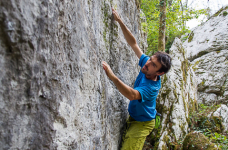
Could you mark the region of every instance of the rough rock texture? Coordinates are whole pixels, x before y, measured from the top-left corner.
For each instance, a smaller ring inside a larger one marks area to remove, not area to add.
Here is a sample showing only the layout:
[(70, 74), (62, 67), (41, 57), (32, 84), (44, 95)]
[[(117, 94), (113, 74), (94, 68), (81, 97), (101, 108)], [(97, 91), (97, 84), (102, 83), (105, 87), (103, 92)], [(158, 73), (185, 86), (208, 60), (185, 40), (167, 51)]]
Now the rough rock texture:
[(186, 56), (186, 51), (183, 47), (180, 39), (176, 38), (170, 50), (170, 54), (172, 58), (172, 66), (170, 70), (167, 74), (162, 77), (162, 87), (159, 93), (157, 101), (157, 111), (162, 114), (162, 127), (160, 132), (161, 136), (159, 143), (158, 149), (164, 149), (165, 147), (169, 147), (170, 142), (176, 142), (184, 138), (188, 131), (188, 123), (187, 121), (189, 116), (189, 112), (194, 111), (197, 100), (197, 86), (194, 73), (190, 66), (189, 62)]
[(183, 44), (183, 45), (187, 51), (187, 56), (190, 61), (194, 71), (197, 77), (198, 91), (198, 102), (210, 105), (214, 103), (220, 103), (227, 104), (228, 102), (228, 43), (228, 6), (221, 9), (206, 22), (202, 25), (193, 29), (187, 40)]
[(192, 132), (187, 135), (184, 140), (183, 145), (183, 150), (221, 150), (221, 148), (218, 148), (215, 144), (210, 142), (210, 141), (206, 136), (199, 132), (195, 132), (197, 131), (193, 132)]
[[(219, 11), (210, 19), (205, 23), (193, 30), (186, 41), (182, 44), (181, 40), (175, 39), (169, 53), (173, 59), (172, 63), (173, 63), (172, 67), (169, 73), (163, 76), (162, 81), (162, 87), (159, 94), (157, 104), (157, 111), (163, 114), (162, 123), (162, 127), (160, 130), (161, 136), (158, 145), (158, 149), (166, 149), (171, 147), (170, 143), (175, 143), (182, 139), (188, 132), (188, 121), (189, 113), (195, 109), (197, 102), (209, 104), (216, 103), (221, 103), (228, 104), (228, 83), (227, 79), (228, 73), (228, 25), (228, 14), (227, 16), (228, 8), (227, 6)], [(223, 124), (227, 126), (227, 118), (221, 115), (221, 110), (227, 117), (227, 113), (223, 106), (221, 109), (217, 110), (214, 116), (222, 117), (223, 121)]]
[(222, 124), (224, 128), (224, 132), (226, 132), (228, 129), (228, 107), (226, 105), (222, 104), (220, 108), (219, 108), (214, 112), (207, 117), (213, 117), (214, 116), (223, 118), (222, 119)]
[(118, 149), (120, 139), (121, 129), (127, 116), (127, 110), (128, 100), (123, 97), (116, 89), (114, 85), (107, 78), (101, 66), (101, 61), (104, 60), (109, 64), (118, 77), (128, 85), (133, 86), (134, 81), (138, 73), (137, 65), (138, 61), (134, 53), (126, 43), (119, 25), (113, 21), (111, 9), (112, 5), (120, 13), (122, 18), (129, 28), (132, 31), (141, 47), (146, 47), (145, 43), (141, 39), (141, 32), (139, 11), (137, 1), (131, 0), (116, 1), (74, 0), (59, 1), (53, 0), (43, 1), (24, 1), (4, 0), (0, 2), (0, 73), (0, 144), (2, 149), (104, 149)]

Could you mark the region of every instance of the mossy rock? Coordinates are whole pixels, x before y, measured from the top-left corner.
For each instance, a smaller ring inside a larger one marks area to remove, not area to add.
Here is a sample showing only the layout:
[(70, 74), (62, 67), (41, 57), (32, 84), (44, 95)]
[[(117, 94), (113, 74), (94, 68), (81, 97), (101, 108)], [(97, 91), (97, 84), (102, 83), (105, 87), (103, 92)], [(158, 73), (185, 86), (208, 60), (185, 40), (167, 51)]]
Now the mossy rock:
[[(228, 6), (224, 7), (226, 8), (222, 8), (215, 13), (211, 18), (213, 17), (217, 17), (222, 11), (224, 11), (223, 13), (227, 11), (225, 11), (224, 10), (228, 9)], [(223, 15), (224, 17), (224, 14)], [(209, 17), (209, 19), (210, 19), (210, 18)]]
[(194, 32), (191, 32), (188, 38), (188, 43), (191, 42), (194, 36)]
[(214, 129), (215, 132), (222, 133), (223, 132), (225, 128), (222, 123), (222, 118), (217, 116), (212, 116), (211, 118), (213, 119), (216, 125), (216, 127)]
[(197, 132), (192, 132), (188, 134), (185, 138), (183, 144), (182, 150), (222, 150), (219, 148), (217, 148), (217, 146), (209, 141), (209, 139), (201, 133)]
[(213, 132), (222, 133), (224, 130), (224, 126), (222, 124), (222, 118), (220, 117), (214, 116), (210, 118), (209, 118), (206, 116), (200, 116), (199, 121), (198, 119), (197, 123), (199, 126), (199, 128), (204, 129), (208, 129), (212, 131)]

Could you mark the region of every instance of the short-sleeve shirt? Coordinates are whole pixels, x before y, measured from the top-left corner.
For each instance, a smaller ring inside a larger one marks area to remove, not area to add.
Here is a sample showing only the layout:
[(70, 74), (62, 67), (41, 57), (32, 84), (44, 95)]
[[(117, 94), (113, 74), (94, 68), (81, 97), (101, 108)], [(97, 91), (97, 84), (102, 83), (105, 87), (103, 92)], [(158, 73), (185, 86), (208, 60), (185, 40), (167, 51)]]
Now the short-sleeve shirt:
[[(160, 77), (159, 75), (157, 81), (150, 80), (146, 78), (145, 74), (141, 72), (141, 69), (138, 75), (134, 84), (134, 89), (138, 91), (140, 93), (141, 97), (141, 99), (139, 100), (134, 100), (130, 101), (128, 109), (129, 115), (137, 121), (149, 121), (155, 118), (156, 116), (156, 100), (159, 90), (161, 87), (161, 82)], [(144, 54), (141, 55), (139, 62), (139, 66), (142, 68), (146, 63), (150, 57)]]

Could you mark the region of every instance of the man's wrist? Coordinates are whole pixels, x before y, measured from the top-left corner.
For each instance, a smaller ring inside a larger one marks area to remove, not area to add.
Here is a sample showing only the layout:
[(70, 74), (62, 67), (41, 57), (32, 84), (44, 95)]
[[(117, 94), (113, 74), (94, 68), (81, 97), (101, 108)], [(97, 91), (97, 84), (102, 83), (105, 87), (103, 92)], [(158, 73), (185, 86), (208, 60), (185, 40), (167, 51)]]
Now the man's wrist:
[(118, 77), (114, 74), (110, 79), (114, 82), (117, 82), (118, 81)]
[(120, 17), (117, 21), (119, 24), (123, 22), (122, 21)]

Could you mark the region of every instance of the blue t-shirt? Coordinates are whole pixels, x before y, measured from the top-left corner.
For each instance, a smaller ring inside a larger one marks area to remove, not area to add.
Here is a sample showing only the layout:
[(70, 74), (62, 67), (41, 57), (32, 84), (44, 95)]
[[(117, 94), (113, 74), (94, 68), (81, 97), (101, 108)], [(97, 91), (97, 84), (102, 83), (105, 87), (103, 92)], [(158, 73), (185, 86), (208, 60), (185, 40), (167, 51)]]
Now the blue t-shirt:
[[(140, 94), (142, 99), (138, 100), (134, 100), (130, 101), (128, 109), (128, 111), (131, 117), (135, 119), (137, 121), (149, 121), (155, 118), (156, 116), (156, 100), (161, 84), (160, 76), (159, 75), (157, 81), (150, 80), (146, 78), (145, 74), (141, 72), (141, 69), (137, 78), (134, 85), (134, 89), (138, 91), (139, 91)], [(150, 57), (144, 54), (141, 55), (139, 62), (139, 66), (142, 68)]]

